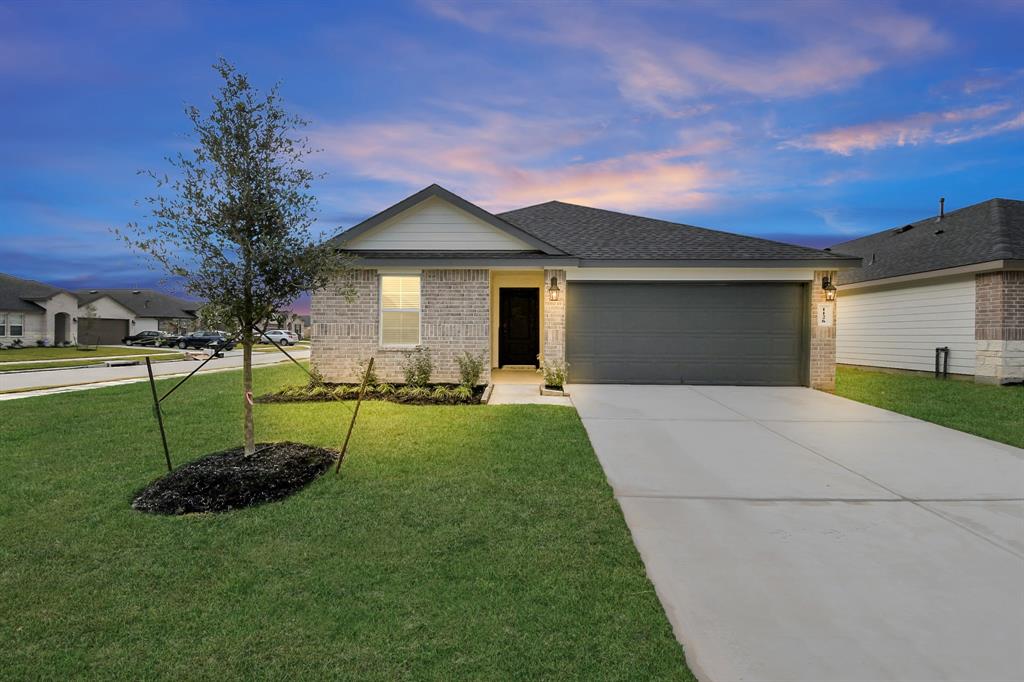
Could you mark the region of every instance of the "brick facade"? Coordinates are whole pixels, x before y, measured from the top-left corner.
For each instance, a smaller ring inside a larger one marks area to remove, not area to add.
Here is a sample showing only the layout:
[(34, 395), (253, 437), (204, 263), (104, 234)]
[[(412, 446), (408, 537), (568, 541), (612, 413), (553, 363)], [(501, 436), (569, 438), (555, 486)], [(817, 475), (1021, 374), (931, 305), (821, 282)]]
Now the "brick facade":
[[(821, 285), (822, 278), (826, 276), (834, 279), (836, 272), (816, 271), (813, 280), (810, 284), (810, 317), (809, 358), (809, 384), (813, 388), (832, 392), (835, 388), (836, 328), (838, 321), (836, 317), (836, 303), (826, 301), (826, 294)], [(824, 303), (832, 306), (832, 326), (820, 326), (816, 317), (818, 306)]]
[[(313, 293), (311, 302), (312, 334), (311, 361), (328, 381), (356, 381), (359, 375), (359, 364), (370, 357), (375, 357), (376, 372), (380, 380), (403, 382), (402, 364), (410, 350), (380, 347), (379, 279), (377, 270), (363, 269), (350, 272), (344, 280)], [(458, 382), (459, 375), (456, 357), (466, 351), (484, 356), (484, 381), (489, 380), (490, 354), (490, 296), (488, 271), (484, 269), (467, 270), (424, 270), (421, 274), (421, 346), (430, 350), (434, 365), (433, 382)]]
[(552, 277), (555, 277), (560, 291), (559, 301), (544, 300), (544, 335), (541, 352), (545, 361), (553, 363), (565, 361), (565, 325), (567, 288), (565, 270), (544, 270), (544, 289), (541, 294), (546, 296)]
[(1024, 271), (1000, 271), (978, 274), (975, 278), (976, 305), (975, 310), (976, 367), (975, 376), (977, 381), (985, 383), (1011, 383), (1024, 381)]

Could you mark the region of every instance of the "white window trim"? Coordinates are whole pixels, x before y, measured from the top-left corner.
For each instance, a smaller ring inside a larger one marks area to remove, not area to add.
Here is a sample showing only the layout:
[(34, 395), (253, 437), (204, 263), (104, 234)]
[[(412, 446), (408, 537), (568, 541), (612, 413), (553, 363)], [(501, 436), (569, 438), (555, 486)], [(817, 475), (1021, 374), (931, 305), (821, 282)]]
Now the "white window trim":
[[(23, 313), (4, 313), (5, 317), (7, 318), (6, 331), (7, 336), (13, 338), (20, 338), (24, 336), (25, 314)], [(13, 325), (11, 322), (11, 318), (19, 314), (21, 321), (19, 325), (20, 331), (17, 335), (13, 333)]]
[(0, 337), (6, 337), (8, 329), (7, 326), (7, 313), (4, 312), (0, 312), (0, 328), (2, 328), (2, 332), (0, 332)]
[[(394, 349), (405, 350), (414, 349), (420, 346), (422, 341), (422, 330), (423, 284), (422, 271), (414, 272), (379, 273), (377, 279), (378, 291), (378, 347), (383, 350)], [(420, 306), (416, 308), (388, 308), (386, 312), (414, 312), (418, 313), (417, 340), (415, 344), (385, 344), (383, 340), (383, 315), (385, 311), (383, 304), (383, 277), (411, 277), (413, 276), (418, 278), (420, 288), (419, 295)]]

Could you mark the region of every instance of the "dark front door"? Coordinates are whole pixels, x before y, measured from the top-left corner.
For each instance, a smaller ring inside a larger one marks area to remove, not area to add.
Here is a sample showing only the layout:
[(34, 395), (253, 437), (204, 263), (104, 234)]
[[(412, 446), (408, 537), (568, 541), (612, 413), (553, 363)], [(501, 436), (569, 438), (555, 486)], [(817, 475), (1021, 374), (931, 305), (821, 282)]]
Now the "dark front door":
[(499, 293), (500, 304), (499, 311), (499, 365), (525, 365), (536, 366), (539, 352), (539, 288), (500, 288)]

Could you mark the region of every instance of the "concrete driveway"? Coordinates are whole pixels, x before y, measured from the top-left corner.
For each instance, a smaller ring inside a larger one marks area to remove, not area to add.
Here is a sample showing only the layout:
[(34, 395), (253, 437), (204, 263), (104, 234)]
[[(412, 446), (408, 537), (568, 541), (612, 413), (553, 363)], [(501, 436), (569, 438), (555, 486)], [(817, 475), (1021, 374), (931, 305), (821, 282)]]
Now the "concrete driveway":
[(834, 680), (1024, 680), (1024, 451), (809, 389), (781, 388), (575, 385), (570, 391), (654, 584), (694, 672), (703, 680), (829, 681)]

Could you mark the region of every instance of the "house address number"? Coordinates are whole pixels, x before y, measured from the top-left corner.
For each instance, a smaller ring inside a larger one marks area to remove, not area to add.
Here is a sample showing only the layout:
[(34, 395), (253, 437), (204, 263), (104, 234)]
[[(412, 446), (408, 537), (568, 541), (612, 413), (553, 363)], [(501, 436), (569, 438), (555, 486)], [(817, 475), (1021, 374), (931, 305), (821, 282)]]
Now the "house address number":
[(817, 304), (817, 318), (818, 326), (823, 327), (829, 327), (833, 326), (833, 303), (829, 302)]

